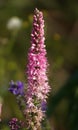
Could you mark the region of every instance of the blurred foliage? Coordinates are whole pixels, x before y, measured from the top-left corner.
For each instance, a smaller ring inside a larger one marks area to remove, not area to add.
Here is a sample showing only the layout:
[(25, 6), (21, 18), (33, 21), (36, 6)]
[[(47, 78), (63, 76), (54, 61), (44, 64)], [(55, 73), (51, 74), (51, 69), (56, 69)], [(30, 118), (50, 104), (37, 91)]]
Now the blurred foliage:
[[(10, 118), (13, 117), (23, 118), (15, 100), (14, 96), (11, 95), (8, 91), (9, 84), (10, 80), (20, 80), (25, 82), (26, 78), (26, 73), (27, 55), (28, 49), (30, 45), (30, 35), (32, 27), (32, 24), (33, 12), (36, 7), (40, 10), (42, 10), (44, 14), (45, 24), (45, 34), (46, 40), (45, 42), (48, 55), (49, 65), (50, 63), (49, 70), (49, 74), (50, 84), (52, 87), (52, 91), (51, 93), (52, 97), (50, 97), (50, 102), (48, 111), (49, 115), (48, 115), (51, 119), (51, 126), (57, 130), (77, 130), (78, 128), (77, 121), (78, 123), (78, 93), (78, 71), (76, 74), (76, 72), (78, 68), (78, 1), (76, 0), (49, 0), (45, 2), (45, 0), (0, 0), (0, 54), (0, 97), (2, 98), (3, 102), (2, 117), (1, 115), (2, 121), (0, 124), (1, 130), (9, 130), (7, 123)], [(17, 30), (10, 30), (7, 28), (7, 24), (9, 20), (15, 16), (19, 18), (19, 20), (22, 20), (22, 26)]]
[[(58, 122), (61, 120), (61, 122), (63, 117), (64, 119), (64, 124), (65, 122), (64, 126), (65, 125), (64, 127), (67, 129), (66, 127), (67, 127), (71, 130), (78, 130), (78, 70), (72, 74), (68, 80), (61, 88), (53, 97), (53, 94), (50, 98), (48, 106), (47, 114), (48, 118), (51, 118), (53, 114)], [(60, 127), (60, 122), (59, 125)], [(59, 109), (59, 113), (58, 112)], [(57, 115), (59, 114), (59, 116)], [(57, 118), (58, 116), (58, 120)]]

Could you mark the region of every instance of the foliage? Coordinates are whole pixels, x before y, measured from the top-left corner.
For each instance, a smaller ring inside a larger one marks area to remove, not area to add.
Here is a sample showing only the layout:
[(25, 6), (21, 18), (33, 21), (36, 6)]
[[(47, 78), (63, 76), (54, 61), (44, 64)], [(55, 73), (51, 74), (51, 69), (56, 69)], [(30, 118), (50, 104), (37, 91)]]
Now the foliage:
[[(78, 118), (78, 113), (77, 115), (78, 111), (78, 101), (77, 103), (78, 97), (78, 71), (77, 69), (75, 73), (74, 71), (74, 75), (73, 73), (68, 80), (55, 95), (51, 97), (49, 103), (47, 113), (48, 118), (49, 118), (53, 115), (55, 115), (55, 118), (57, 118), (58, 113), (59, 111), (59, 117), (57, 120), (59, 123), (59, 118), (61, 121), (62, 115), (63, 117), (62, 112), (64, 112), (63, 110), (64, 109), (67, 110), (66, 113), (64, 113), (65, 115), (66, 116), (64, 120), (65, 125), (67, 125), (64, 127), (68, 127), (66, 129), (68, 128), (70, 130), (75, 130), (73, 129), (77, 130), (78, 128), (78, 122), (77, 124)], [(60, 108), (59, 107), (59, 103), (61, 107), (63, 104), (65, 108), (62, 107), (62, 109)], [(61, 103), (65, 102), (64, 103), (64, 104)], [(58, 112), (58, 107), (59, 109), (59, 110)]]

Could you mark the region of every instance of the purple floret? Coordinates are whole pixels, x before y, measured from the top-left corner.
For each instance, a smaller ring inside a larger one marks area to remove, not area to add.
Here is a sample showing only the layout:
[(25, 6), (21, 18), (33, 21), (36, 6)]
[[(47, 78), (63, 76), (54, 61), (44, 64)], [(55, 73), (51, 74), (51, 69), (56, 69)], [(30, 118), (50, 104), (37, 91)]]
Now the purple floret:
[(24, 127), (24, 122), (20, 120), (19, 120), (16, 118), (12, 118), (9, 122), (9, 126), (11, 130), (22, 130), (20, 129)]
[(19, 81), (16, 82), (16, 84), (13, 80), (12, 82), (11, 80), (10, 85), (9, 91), (15, 95), (23, 95), (24, 93), (24, 86), (23, 82)]
[(47, 108), (47, 102), (43, 101), (41, 104), (41, 108), (43, 112), (46, 112)]

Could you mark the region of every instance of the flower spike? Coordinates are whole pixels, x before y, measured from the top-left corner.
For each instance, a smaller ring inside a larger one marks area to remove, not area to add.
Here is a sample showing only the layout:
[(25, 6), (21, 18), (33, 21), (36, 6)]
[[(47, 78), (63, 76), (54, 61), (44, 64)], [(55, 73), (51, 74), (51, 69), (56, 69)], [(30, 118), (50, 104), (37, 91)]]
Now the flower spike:
[[(44, 40), (45, 42), (44, 31), (44, 26), (43, 13), (36, 8), (34, 12), (33, 23), (33, 28), (31, 34), (31, 46), (28, 53), (28, 57), (27, 74), (27, 78), (28, 82), (27, 86), (27, 90), (25, 94), (26, 103), (26, 107), (25, 114), (27, 118), (27, 122), (28, 128), (34, 130), (38, 130), (44, 117), (44, 113), (42, 109), (44, 109), (43, 107), (43, 103), (44, 101), (46, 105), (46, 100), (48, 96), (49, 90), (50, 92), (50, 87), (48, 83), (47, 70), (48, 64), (46, 56), (47, 53), (45, 47)], [(44, 112), (46, 109), (45, 107), (45, 109)]]

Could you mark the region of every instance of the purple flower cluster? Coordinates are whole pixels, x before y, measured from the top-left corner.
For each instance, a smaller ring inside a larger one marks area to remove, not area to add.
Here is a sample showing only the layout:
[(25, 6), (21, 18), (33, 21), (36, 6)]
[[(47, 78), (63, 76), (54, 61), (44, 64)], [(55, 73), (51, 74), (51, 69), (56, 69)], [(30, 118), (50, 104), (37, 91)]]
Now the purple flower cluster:
[(37, 98), (42, 101), (43, 99), (44, 101), (47, 97), (48, 91), (49, 93), (50, 88), (48, 84), (47, 71), (47, 67), (48, 65), (46, 55), (46, 51), (44, 43), (45, 38), (44, 37), (44, 23), (43, 16), (42, 12), (41, 12), (37, 9), (36, 8), (33, 20), (33, 29), (31, 35), (31, 48), (29, 49), (28, 58), (27, 73), (28, 83), (27, 94), (32, 96), (35, 95), (36, 97)]
[[(46, 109), (46, 101), (48, 94), (50, 90), (50, 86), (48, 84), (47, 70), (48, 64), (46, 56), (46, 53), (47, 55), (44, 43), (45, 38), (44, 35), (44, 23), (43, 16), (42, 12), (41, 12), (37, 9), (35, 9), (33, 20), (33, 27), (31, 35), (31, 46), (28, 53), (28, 57), (27, 74), (28, 83), (27, 86), (27, 92), (25, 93), (26, 103), (26, 108), (25, 113), (27, 118), (28, 117), (29, 128), (31, 128), (33, 130), (37, 130), (40, 125), (41, 122), (44, 116), (42, 108), (43, 109), (44, 109), (43, 104), (44, 101), (45, 103), (45, 111)], [(33, 128), (34, 124), (36, 128)], [(32, 114), (33, 112), (33, 116), (31, 116)], [(36, 125), (34, 123), (35, 121)], [(34, 120), (33, 118), (34, 116)]]
[(23, 121), (19, 120), (16, 118), (12, 118), (9, 122), (9, 126), (11, 130), (22, 130), (20, 129), (24, 128), (24, 124), (25, 124)]
[(10, 122), (9, 121), (9, 126), (11, 129), (12, 130), (19, 130), (21, 127), (19, 122), (17, 118), (12, 118)]
[(23, 95), (24, 93), (24, 85), (21, 81), (17, 81), (15, 84), (13, 80), (12, 82), (11, 80), (10, 85), (9, 91), (15, 95)]

